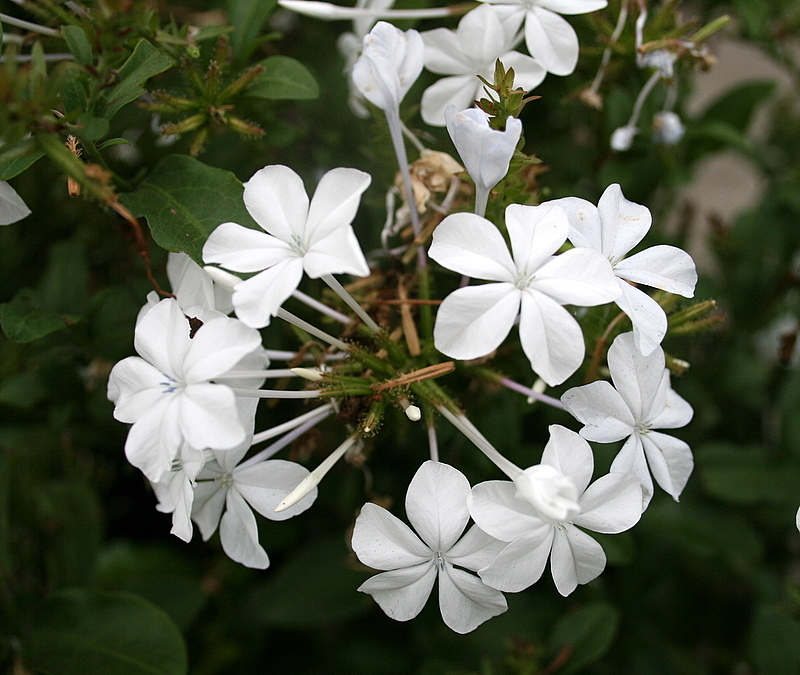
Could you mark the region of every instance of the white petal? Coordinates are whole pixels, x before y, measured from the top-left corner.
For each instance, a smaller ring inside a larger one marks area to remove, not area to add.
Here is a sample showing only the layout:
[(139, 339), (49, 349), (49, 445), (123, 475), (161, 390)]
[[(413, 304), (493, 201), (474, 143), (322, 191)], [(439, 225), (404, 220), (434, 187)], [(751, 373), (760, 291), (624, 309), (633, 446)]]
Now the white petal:
[(15, 190), (6, 181), (0, 181), (0, 225), (8, 225), (18, 221), (30, 215), (30, 210)]
[(677, 501), (687, 482), (692, 472), (694, 464), (692, 454), (688, 444), (681, 440), (668, 435), (657, 432), (641, 434), (641, 440), (650, 469), (656, 482)]
[(433, 73), (445, 75), (471, 75), (472, 64), (467, 62), (466, 56), (461, 50), (456, 32), (446, 28), (438, 28), (422, 32), (421, 36), (424, 44), (424, 67)]
[[(693, 410), (690, 404), (671, 389), (667, 389), (666, 404), (659, 414), (651, 420), (647, 420), (650, 427), (654, 429), (673, 428), (679, 428), (688, 424), (691, 420), (693, 416)], [(665, 370), (665, 376), (669, 382), (669, 372)]]
[(222, 485), (220, 481), (213, 480), (196, 483), (194, 501), (192, 509), (192, 518), (198, 526), (204, 541), (208, 540), (216, 530), (222, 514), (228, 489)]
[(525, 27), (526, 45), (532, 57), (538, 61), (550, 72), (557, 75), (568, 75), (573, 72), (577, 63), (579, 51), (578, 39), (574, 30), (567, 21), (552, 12), (541, 7), (535, 6), (528, 11), (526, 18)]
[(405, 501), (406, 513), (409, 521), (425, 543), (434, 551), (447, 551), (453, 546), (463, 532), (469, 519), (469, 513), (467, 507), (467, 497), (470, 492), (470, 486), (465, 476), (455, 468), (446, 464), (429, 460), (422, 464), (410, 482)]
[(196, 332), (185, 357), (183, 373), (186, 383), (206, 381), (229, 371), (246, 356), (261, 346), (261, 336), (257, 331), (244, 325), (241, 321), (232, 318), (224, 317), (203, 324)]
[(583, 360), (585, 349), (583, 336), (579, 325), (566, 309), (544, 294), (529, 290), (522, 294), (522, 302), (519, 325), (521, 344), (534, 372), (550, 386), (555, 386), (563, 382), (579, 368)]
[(538, 5), (557, 13), (571, 15), (593, 12), (604, 8), (608, 5), (607, 0), (537, 0)]
[(637, 422), (641, 421), (646, 413), (651, 410), (661, 387), (665, 364), (663, 349), (657, 348), (648, 356), (643, 356), (635, 344), (633, 333), (623, 333), (615, 339), (608, 351), (607, 359), (612, 379), (617, 390), (628, 406)]
[(590, 481), (593, 470), (593, 453), (586, 440), (576, 433), (560, 425), (551, 425), (549, 428), (550, 436), (542, 455), (541, 464), (547, 464), (557, 469), (561, 473), (571, 479), (579, 495), (583, 492)]
[(619, 184), (611, 184), (605, 190), (598, 203), (598, 208), (602, 224), (602, 251), (607, 258), (613, 262), (620, 260), (635, 246), (640, 242), (650, 228), (652, 221), (650, 211), (644, 206), (631, 202), (624, 197)]
[(605, 443), (617, 441), (633, 433), (635, 421), (623, 399), (610, 383), (603, 381), (597, 381), (583, 386), (570, 389), (560, 398), (568, 412), (585, 425), (580, 431), (581, 435), (588, 440)]
[(560, 248), (566, 240), (569, 227), (565, 212), (558, 207), (546, 203), (539, 206), (528, 206), (516, 204), (509, 205), (505, 212), (505, 220), (509, 235), (516, 269), (522, 274), (532, 274)]
[(450, 105), (460, 111), (471, 107), (475, 104), (477, 90), (480, 86), (480, 81), (473, 75), (454, 75), (454, 76), (442, 78), (427, 88), (423, 93), (420, 104), (420, 110), (423, 121), (427, 124), (433, 126), (445, 126), (446, 122), (445, 112)]
[(361, 562), (374, 569), (391, 570), (419, 565), (432, 559), (433, 553), (406, 524), (378, 505), (366, 502), (356, 522), (352, 539), (352, 547)]
[(349, 274), (360, 277), (369, 276), (370, 270), (359, 243), (351, 226), (347, 225), (339, 228), (323, 238), (316, 241), (303, 258), (303, 267), (310, 278), (318, 278), (327, 274)]
[(560, 303), (586, 307), (599, 305), (614, 301), (620, 294), (619, 283), (608, 260), (599, 252), (588, 248), (574, 248), (552, 258), (541, 266), (528, 286), (546, 294)]
[(188, 385), (178, 398), (179, 402), (178, 412), (181, 432), (188, 443), (196, 448), (211, 448), (223, 450), (234, 448), (244, 440), (246, 432), (239, 418), (235, 396), (228, 386), (206, 383)]
[(508, 335), (518, 314), (521, 294), (511, 283), (491, 283), (483, 285), (460, 288), (445, 298), (438, 310), (434, 330), (434, 342), (437, 349), (444, 354), (452, 358), (464, 360), (482, 357), (494, 351)]
[(629, 529), (639, 521), (642, 510), (642, 491), (640, 481), (633, 474), (609, 473), (593, 483), (580, 498), (581, 514), (574, 519), (575, 524), (595, 532), (615, 534)]
[(447, 216), (434, 231), (432, 244), (429, 250), (430, 257), (444, 267), (474, 278), (504, 282), (513, 282), (516, 274), (516, 267), (501, 233), (491, 222), (477, 215), (468, 213), (459, 213)]
[(108, 390), (108, 398), (115, 403), (114, 417), (121, 422), (134, 423), (162, 398), (165, 394), (165, 389), (169, 388), (167, 377), (156, 368), (144, 360), (138, 357), (127, 357), (115, 365), (109, 375)]
[(316, 244), (338, 229), (351, 224), (357, 212), (361, 196), (371, 182), (371, 176), (363, 171), (351, 168), (335, 168), (323, 175), (319, 182), (309, 207), (307, 219), (302, 239), (308, 248), (315, 248)]
[(432, 561), (428, 561), (419, 565), (392, 570), (373, 576), (360, 586), (357, 590), (371, 595), (381, 608), (389, 617), (398, 621), (407, 621), (417, 616), (424, 606), (428, 599), (437, 576), (436, 568)]
[(143, 472), (147, 478), (153, 482), (160, 481), (164, 473), (169, 470), (173, 459), (176, 455), (183, 440), (178, 421), (178, 396), (166, 394), (152, 408), (139, 418), (129, 431), (125, 445), (125, 451), (128, 461)]
[(484, 582), (492, 587), (505, 592), (518, 592), (527, 588), (539, 580), (544, 570), (552, 545), (555, 528), (549, 524), (545, 524), (539, 529), (528, 535), (515, 540), (506, 546), (492, 563), (478, 572)]
[(247, 326), (254, 328), (261, 328), (269, 324), (270, 318), (275, 315), (282, 304), (299, 285), (303, 272), (303, 258), (296, 257), (279, 263), (255, 276), (236, 285), (234, 289), (233, 301), (237, 317)]
[(471, 74), (475, 75), (488, 65), (492, 65), (499, 56), (511, 48), (511, 41), (513, 34), (507, 34), (498, 14), (493, 6), (486, 4), (477, 7), (463, 16), (457, 28), (458, 45), (461, 52), (471, 64), (473, 68)]
[(597, 207), (586, 200), (575, 197), (566, 197), (547, 202), (561, 207), (567, 214), (569, 225), (569, 231), (568, 238), (575, 247), (587, 247), (602, 252), (601, 227), (600, 215)]
[(640, 481), (642, 490), (642, 511), (646, 508), (651, 500), (654, 492), (652, 478), (646, 462), (644, 450), (641, 442), (639, 432), (632, 434), (623, 445), (610, 466), (610, 472), (617, 472), (634, 475)]
[(167, 261), (167, 274), (173, 293), (177, 297), (179, 305), (184, 309), (194, 306), (199, 306), (205, 309), (215, 309), (215, 299), (214, 284), (210, 277), (187, 254), (170, 252)]
[(244, 186), (244, 202), (248, 211), (255, 221), (268, 233), (287, 243), (293, 243), (293, 236), (301, 236), (305, 227), (308, 210), (308, 198), (301, 177), (291, 169), (282, 165), (270, 165), (256, 172)]
[(476, 576), (447, 564), (438, 576), (439, 582), (439, 604), (444, 623), (456, 633), (463, 634), (470, 632), (485, 621), (507, 610), (507, 604), (501, 592), (489, 587)]
[(606, 558), (601, 546), (587, 534), (568, 524), (563, 531), (558, 529), (555, 534), (551, 556), (551, 570), (556, 587), (560, 594), (565, 597), (575, 590), (578, 584), (585, 584), (597, 577), (605, 569)]
[[(529, 92), (536, 88), (543, 81), (547, 74), (547, 70), (537, 61), (531, 57), (516, 51), (510, 51), (499, 58), (507, 70), (513, 67), (515, 74), (514, 85)], [(493, 78), (486, 78), (490, 81)]]
[(624, 281), (620, 279), (618, 284), (622, 294), (614, 301), (630, 319), (632, 324), (634, 337), (638, 350), (645, 356), (652, 354), (660, 345), (667, 332), (668, 324), (666, 314), (661, 306), (647, 294)]
[(133, 345), (140, 356), (164, 373), (172, 377), (180, 377), (185, 354), (190, 345), (190, 326), (176, 300), (168, 298), (161, 301), (146, 313), (136, 325)]
[(203, 248), (203, 260), (207, 263), (216, 263), (229, 270), (246, 273), (264, 270), (283, 260), (297, 256), (288, 244), (283, 240), (266, 233), (229, 222), (220, 225), (210, 234)]
[(511, 481), (487, 481), (474, 486), (467, 502), (470, 514), (478, 526), (484, 531), (499, 540), (509, 542), (538, 531), (548, 525), (540, 519), (531, 505), (525, 500), (516, 498), (516, 488)]
[(259, 569), (266, 569), (269, 565), (269, 560), (267, 554), (258, 542), (258, 530), (254, 514), (241, 496), (234, 490), (228, 490), (226, 501), (226, 510), (220, 521), (220, 540), (224, 551), (231, 559), (248, 567)]
[(293, 517), (306, 510), (312, 505), (317, 495), (316, 487), (292, 507), (276, 513), (275, 509), (280, 503), (310, 473), (306, 468), (294, 462), (282, 460), (267, 460), (241, 470), (234, 470), (233, 475), (236, 489), (253, 509), (269, 520), (280, 521)]
[(469, 570), (476, 571), (490, 564), (501, 550), (505, 547), (506, 543), (494, 538), (487, 534), (476, 525), (473, 525), (455, 545), (446, 552), (447, 559), (453, 564)]
[(634, 282), (639, 283), (690, 298), (694, 296), (694, 291), (697, 280), (697, 271), (693, 260), (689, 254), (678, 248), (666, 245), (657, 245), (649, 248), (623, 260), (615, 265), (615, 271), (618, 277)]

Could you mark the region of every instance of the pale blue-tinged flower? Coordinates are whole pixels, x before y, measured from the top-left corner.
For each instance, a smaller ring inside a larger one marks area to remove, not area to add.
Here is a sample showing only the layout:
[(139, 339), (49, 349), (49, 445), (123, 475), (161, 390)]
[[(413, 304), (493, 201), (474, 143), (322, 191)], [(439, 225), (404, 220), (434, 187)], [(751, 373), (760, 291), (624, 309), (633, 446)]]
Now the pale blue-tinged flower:
[(570, 197), (549, 201), (565, 209), (569, 219), (569, 239), (576, 246), (597, 250), (607, 257), (617, 278), (620, 295), (615, 301), (631, 320), (637, 346), (644, 355), (652, 353), (662, 341), (667, 332), (667, 320), (665, 312), (657, 302), (630, 283), (642, 284), (687, 297), (692, 297), (697, 280), (695, 264), (689, 254), (675, 246), (659, 245), (646, 249), (629, 257), (625, 257), (644, 237), (650, 228), (652, 219), (649, 210), (644, 206), (631, 202), (624, 197), (618, 183), (607, 187), (596, 206), (583, 199)]
[(290, 168), (280, 165), (271, 165), (260, 170), (245, 184), (244, 200), (247, 210), (263, 231), (252, 229), (230, 222), (221, 224), (210, 235), (203, 248), (204, 261), (214, 263), (234, 272), (258, 274), (236, 284), (233, 291), (233, 302), (238, 318), (249, 327), (263, 328), (278, 311), (285, 300), (297, 289), (304, 272), (312, 278), (335, 274), (369, 275), (369, 268), (351, 226), (360, 202), (360, 197), (371, 181), (371, 177), (364, 172), (350, 168), (336, 168), (329, 171), (321, 178), (310, 204), (301, 178)]
[(579, 584), (589, 583), (603, 571), (606, 561), (602, 546), (578, 527), (605, 534), (615, 534), (631, 528), (641, 517), (641, 488), (636, 476), (620, 473), (610, 473), (589, 484), (593, 470), (593, 455), (588, 443), (576, 433), (558, 425), (553, 425), (540, 464), (526, 469), (513, 481), (490, 481), (475, 485), (468, 501), (469, 513), (480, 528), (496, 538), (508, 543), (491, 564), (478, 571), (485, 583), (504, 592), (519, 592), (539, 580), (549, 559), (554, 582), (560, 594), (567, 597)]
[(11, 185), (5, 181), (0, 181), (0, 225), (7, 225), (18, 221), (30, 215), (31, 211)]
[(115, 403), (114, 416), (120, 421), (132, 424), (125, 445), (127, 459), (153, 482), (160, 481), (184, 443), (196, 449), (231, 449), (241, 443), (252, 430), (254, 407), (249, 403), (239, 404), (230, 386), (212, 381), (245, 363), (250, 368), (263, 368), (266, 362), (259, 333), (239, 321), (217, 312), (207, 311), (198, 314), (199, 326), (190, 323), (175, 299), (164, 299), (140, 318), (135, 330), (134, 345), (139, 356), (126, 358), (116, 364), (109, 375), (108, 398)]
[(516, 86), (529, 91), (540, 84), (546, 75), (546, 69), (531, 57), (512, 50), (518, 40), (518, 30), (520, 23), (515, 9), (505, 6), (482, 5), (466, 14), (461, 20), (456, 30), (441, 28), (421, 33), (425, 46), (425, 67), (432, 72), (446, 76), (426, 89), (421, 98), (421, 116), (426, 123), (435, 126), (445, 125), (445, 111), (451, 105), (460, 110), (472, 107), (475, 101), (485, 96), (484, 85), (478, 75), (490, 82), (494, 79), (495, 63), (499, 59), (507, 69), (514, 68)]
[(389, 617), (399, 621), (407, 621), (417, 616), (425, 604), (437, 579), (439, 586), (439, 605), (445, 624), (457, 633), (466, 634), (488, 619), (505, 611), (507, 606), (502, 593), (486, 585), (476, 576), (464, 570), (475, 571), (489, 564), (502, 544), (473, 525), (462, 537), (470, 517), (466, 504), (470, 489), (467, 479), (450, 465), (427, 460), (416, 473), (409, 486), (406, 498), (406, 514), (416, 532), (383, 508), (371, 503), (365, 504), (355, 524), (351, 546), (361, 562), (383, 572), (367, 580), (358, 590), (370, 594)]
[(445, 298), (438, 310), (434, 330), (435, 347), (442, 353), (453, 358), (465, 360), (483, 357), (495, 350), (508, 335), (518, 316), (521, 345), (535, 373), (551, 386), (560, 384), (577, 370), (583, 360), (585, 349), (581, 326), (563, 305), (595, 306), (616, 300), (620, 292), (610, 264), (599, 252), (584, 248), (575, 248), (558, 255), (554, 255), (565, 242), (569, 228), (566, 213), (559, 207), (547, 203), (540, 206), (511, 205), (506, 209), (505, 220), (511, 243), (511, 253), (498, 229), (491, 222), (475, 214), (459, 213), (448, 216), (434, 231), (430, 257), (449, 269), (474, 278), (487, 280), (494, 283), (459, 288)]
[(607, 6), (607, 0), (482, 0), (488, 2), (514, 6), (518, 9), (519, 21), (525, 20), (525, 35), (526, 45), (532, 57), (542, 64), (547, 71), (557, 75), (568, 75), (574, 71), (579, 53), (579, 45), (577, 35), (571, 25), (559, 15), (563, 14), (570, 15), (588, 13), (602, 9)]
[(568, 390), (561, 398), (566, 410), (585, 425), (579, 433), (590, 441), (609, 443), (628, 437), (611, 466), (611, 470), (634, 474), (642, 482), (644, 506), (648, 505), (653, 493), (652, 475), (658, 484), (677, 501), (693, 469), (693, 458), (690, 448), (684, 441), (655, 430), (678, 428), (687, 425), (694, 414), (691, 406), (672, 389), (663, 351), (660, 347), (646, 357), (641, 354), (631, 333), (624, 333), (616, 338), (608, 352), (608, 364), (613, 385), (604, 380)]
[(511, 117), (507, 119), (505, 131), (495, 130), (489, 124), (489, 115), (480, 109), (472, 108), (459, 112), (451, 105), (445, 112), (445, 121), (450, 136), (466, 168), (476, 185), (475, 213), (483, 217), (491, 189), (505, 177), (522, 132), (521, 120)]
[(247, 463), (238, 466), (250, 446), (250, 437), (237, 448), (223, 452), (214, 452), (216, 459), (207, 463), (197, 477), (191, 516), (200, 529), (203, 539), (208, 540), (219, 526), (220, 540), (224, 551), (231, 559), (248, 567), (264, 569), (269, 565), (268, 555), (258, 541), (258, 529), (253, 510), (272, 521), (281, 521), (297, 515), (310, 507), (316, 498), (317, 490), (313, 490), (291, 507), (280, 512), (274, 511), (277, 506), (309, 472), (302, 466), (290, 461), (270, 459), (253, 464)]

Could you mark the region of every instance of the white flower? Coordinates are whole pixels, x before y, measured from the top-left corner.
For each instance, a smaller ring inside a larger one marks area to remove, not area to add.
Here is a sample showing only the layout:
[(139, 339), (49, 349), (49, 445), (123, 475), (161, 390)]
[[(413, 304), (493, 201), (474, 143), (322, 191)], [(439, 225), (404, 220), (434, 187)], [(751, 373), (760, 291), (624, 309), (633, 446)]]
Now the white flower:
[(568, 75), (574, 71), (579, 53), (578, 39), (573, 27), (558, 14), (581, 14), (595, 11), (607, 7), (607, 0), (492, 0), (501, 4), (519, 6), (518, 12), (524, 16), (526, 45), (532, 57), (542, 64), (548, 72), (558, 75)]
[(569, 239), (577, 247), (587, 247), (599, 251), (608, 258), (618, 279), (620, 294), (616, 301), (621, 310), (630, 317), (637, 346), (645, 356), (654, 351), (662, 341), (667, 331), (667, 319), (664, 310), (649, 296), (628, 282), (643, 284), (686, 297), (693, 297), (698, 272), (690, 255), (683, 250), (667, 245), (654, 246), (629, 257), (625, 257), (645, 236), (651, 225), (651, 216), (648, 209), (625, 199), (618, 184), (612, 184), (606, 188), (596, 207), (588, 201), (574, 197), (553, 200), (547, 203), (560, 205), (568, 214), (570, 227)]
[(486, 584), (505, 592), (519, 592), (539, 580), (549, 556), (552, 574), (557, 590), (566, 597), (580, 584), (588, 583), (603, 571), (606, 561), (602, 547), (575, 525), (600, 533), (613, 534), (627, 530), (639, 520), (641, 513), (641, 488), (635, 476), (611, 472), (589, 485), (593, 467), (592, 451), (587, 442), (569, 429), (552, 424), (540, 465), (528, 468), (514, 481), (488, 481), (475, 486), (468, 501), (470, 514), (481, 529), (508, 544), (491, 564), (479, 570), (479, 574)]
[(655, 140), (666, 145), (675, 145), (681, 140), (685, 132), (685, 128), (679, 116), (675, 113), (671, 111), (663, 111), (656, 113), (653, 119), (653, 135)]
[(0, 181), (0, 226), (14, 223), (30, 215), (31, 211), (11, 185), (5, 181)]
[(449, 269), (474, 278), (490, 280), (495, 283), (460, 288), (445, 298), (437, 313), (434, 335), (436, 349), (453, 358), (466, 360), (485, 356), (497, 348), (509, 333), (518, 315), (521, 343), (534, 371), (551, 386), (560, 384), (580, 367), (585, 349), (580, 325), (562, 305), (594, 306), (615, 300), (619, 290), (608, 261), (597, 252), (584, 248), (576, 248), (554, 256), (565, 241), (569, 227), (564, 210), (546, 203), (540, 206), (510, 205), (506, 210), (506, 224), (511, 242), (512, 256), (500, 232), (491, 222), (474, 214), (460, 213), (449, 215), (434, 231), (430, 257)]
[(192, 537), (191, 512), (194, 496), (195, 478), (202, 469), (206, 462), (204, 451), (195, 449), (187, 444), (183, 443), (169, 470), (164, 473), (158, 482), (151, 482), (153, 490), (158, 500), (157, 510), (163, 513), (173, 513), (171, 533), (186, 542), (190, 541)]
[(693, 413), (691, 406), (671, 389), (669, 372), (665, 367), (664, 352), (659, 348), (645, 358), (636, 347), (632, 333), (626, 333), (617, 337), (608, 352), (608, 364), (614, 386), (603, 380), (569, 390), (561, 397), (566, 409), (585, 425), (579, 433), (589, 440), (606, 443), (627, 439), (611, 466), (611, 470), (635, 474), (642, 483), (645, 507), (653, 495), (652, 473), (658, 484), (677, 501), (693, 469), (693, 458), (690, 448), (685, 442), (654, 430), (684, 427), (691, 420)]
[(482, 5), (466, 14), (461, 20), (456, 31), (440, 28), (422, 33), (422, 38), (425, 44), (425, 67), (434, 73), (448, 75), (426, 89), (421, 98), (421, 116), (426, 123), (435, 126), (445, 125), (445, 110), (451, 105), (460, 110), (472, 107), (475, 101), (484, 95), (484, 85), (478, 77), (480, 75), (490, 82), (494, 79), (495, 63), (499, 58), (507, 69), (513, 67), (515, 74), (515, 85), (529, 91), (539, 85), (546, 75), (546, 70), (531, 57), (512, 50), (514, 46), (521, 17), (514, 8)]
[(800, 531), (800, 507), (797, 512), (796, 519), (796, 526), (799, 531)]
[(451, 105), (445, 112), (445, 121), (450, 136), (466, 168), (476, 185), (476, 213), (483, 215), (490, 190), (508, 173), (509, 164), (521, 136), (522, 125), (520, 120), (512, 117), (507, 119), (505, 131), (492, 129), (489, 124), (489, 115), (480, 109), (472, 108), (459, 112)]
[(419, 33), (414, 30), (402, 31), (387, 22), (379, 21), (364, 38), (362, 55), (356, 60), (352, 70), (352, 78), (357, 88), (366, 99), (389, 114), (399, 109), (400, 102), (421, 73), (423, 62), (423, 44)]
[(417, 616), (426, 602), (437, 579), (439, 583), (439, 605), (445, 624), (459, 634), (470, 632), (483, 622), (507, 609), (505, 599), (500, 592), (485, 585), (478, 577), (458, 567), (474, 571), (489, 564), (499, 550), (499, 543), (476, 527), (472, 527), (461, 537), (469, 519), (466, 502), (470, 489), (467, 479), (452, 466), (427, 460), (416, 473), (409, 486), (406, 498), (406, 512), (419, 537), (405, 524), (380, 506), (370, 503), (365, 504), (356, 522), (352, 540), (353, 549), (361, 562), (373, 568), (386, 571), (367, 580), (358, 590), (370, 594), (390, 618), (405, 622)]
[(625, 125), (614, 130), (610, 140), (610, 146), (614, 151), (621, 152), (629, 150), (633, 142), (634, 137), (638, 134), (638, 127), (630, 125)]
[(648, 67), (656, 69), (662, 78), (671, 79), (674, 74), (674, 64), (677, 58), (676, 54), (665, 49), (660, 49), (647, 52), (641, 57), (641, 67)]
[(169, 470), (183, 442), (195, 449), (211, 448), (223, 450), (232, 448), (243, 442), (252, 424), (252, 416), (241, 411), (249, 406), (238, 407), (236, 397), (229, 386), (210, 382), (246, 360), (248, 366), (261, 367), (266, 363), (258, 332), (220, 313), (207, 311), (196, 317), (203, 323), (198, 327), (191, 325), (174, 299), (164, 299), (145, 314), (136, 326), (134, 344), (139, 357), (129, 357), (117, 363), (111, 371), (108, 384), (108, 398), (115, 403), (114, 417), (120, 421), (133, 424), (128, 434), (125, 449), (128, 460), (155, 483)]
[(271, 459), (252, 464), (237, 465), (250, 447), (250, 438), (238, 448), (224, 452), (215, 452), (216, 460), (208, 463), (198, 475), (191, 516), (198, 526), (204, 540), (208, 540), (219, 526), (221, 543), (224, 551), (233, 560), (251, 568), (266, 569), (269, 564), (269, 558), (258, 540), (258, 529), (253, 509), (269, 520), (280, 521), (295, 516), (309, 508), (317, 497), (317, 490), (313, 489), (293, 506), (280, 512), (275, 512), (275, 508), (309, 473), (307, 469), (293, 462)]
[(248, 211), (264, 232), (257, 231), (231, 222), (223, 223), (212, 232), (203, 249), (203, 259), (235, 272), (259, 274), (234, 285), (233, 302), (237, 316), (248, 326), (259, 328), (265, 326), (287, 298), (296, 290), (304, 271), (312, 278), (345, 273), (361, 276), (369, 275), (369, 268), (351, 226), (362, 194), (372, 180), (368, 174), (352, 168), (337, 168), (327, 172), (321, 179), (310, 204), (301, 179), (293, 170), (281, 165), (271, 165), (260, 170), (245, 184), (244, 201)]

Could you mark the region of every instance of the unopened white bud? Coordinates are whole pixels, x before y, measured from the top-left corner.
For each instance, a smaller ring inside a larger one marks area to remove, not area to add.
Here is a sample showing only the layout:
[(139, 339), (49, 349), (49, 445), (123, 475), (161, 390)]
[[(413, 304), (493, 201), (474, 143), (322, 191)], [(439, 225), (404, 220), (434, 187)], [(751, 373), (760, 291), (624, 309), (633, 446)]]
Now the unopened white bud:
[(419, 421), (421, 418), (421, 409), (414, 405), (410, 405), (405, 409), (405, 413), (408, 419), (413, 422)]
[(653, 121), (653, 131), (655, 140), (666, 145), (675, 145), (681, 140), (685, 132), (685, 128), (677, 114), (671, 111), (662, 111), (655, 115)]
[(316, 382), (321, 381), (323, 377), (322, 373), (318, 370), (300, 367), (290, 369), (292, 373), (307, 380)]
[[(531, 389), (538, 394), (543, 394), (547, 388), (547, 384), (540, 378), (538, 378), (533, 385)], [(535, 403), (538, 399), (532, 395), (527, 398), (527, 403), (531, 404)]]
[(242, 281), (242, 279), (220, 268), (212, 266), (204, 266), (203, 269), (206, 274), (216, 283), (227, 290), (232, 291), (236, 285)]
[(616, 151), (621, 152), (629, 150), (632, 144), (634, 136), (638, 134), (638, 129), (634, 126), (627, 125), (618, 128), (613, 132), (610, 141), (611, 148)]

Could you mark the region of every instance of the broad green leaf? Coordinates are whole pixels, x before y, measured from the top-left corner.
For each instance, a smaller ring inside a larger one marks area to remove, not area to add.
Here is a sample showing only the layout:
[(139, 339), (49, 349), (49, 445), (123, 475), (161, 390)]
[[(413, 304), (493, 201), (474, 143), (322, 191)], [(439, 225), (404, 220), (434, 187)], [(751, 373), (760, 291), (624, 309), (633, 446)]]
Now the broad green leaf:
[(285, 627), (314, 627), (345, 620), (369, 610), (372, 603), (367, 597), (355, 591), (364, 580), (366, 576), (347, 568), (345, 559), (348, 554), (339, 537), (318, 540), (299, 550), (280, 567), (270, 581), (254, 587), (248, 600), (247, 618), (256, 623)]
[(51, 247), (46, 270), (37, 288), (41, 309), (68, 315), (81, 315), (85, 312), (88, 301), (89, 271), (85, 246), (80, 240), (69, 240), (56, 243)]
[(21, 289), (12, 300), (6, 303), (0, 304), (0, 326), (7, 338), (15, 342), (31, 342), (63, 328), (66, 324), (67, 317), (63, 317), (53, 312), (39, 309), (40, 300), (34, 289)]
[(600, 659), (610, 647), (615, 637), (619, 618), (617, 610), (609, 603), (596, 602), (584, 606), (562, 617), (554, 627), (548, 643), (549, 651), (554, 654), (568, 649), (568, 656), (563, 666), (558, 672), (563, 675), (579, 672), (582, 668)]
[(246, 90), (246, 94), (253, 97), (274, 100), (289, 100), (316, 99), (319, 95), (319, 86), (314, 78), (304, 65), (295, 59), (284, 56), (272, 56), (258, 63), (265, 69)]
[(87, 106), (87, 94), (85, 85), (86, 75), (82, 70), (75, 69), (71, 70), (61, 86), (59, 94), (64, 106), (65, 112), (69, 114), (78, 111), (84, 111)]
[(698, 121), (704, 123), (715, 121), (727, 124), (742, 134), (746, 131), (756, 106), (767, 98), (775, 89), (775, 82), (768, 80), (760, 80), (747, 83), (727, 91), (708, 106)]
[(83, 65), (91, 64), (93, 60), (91, 45), (87, 37), (85, 32), (81, 27), (73, 25), (63, 25), (61, 31), (70, 52), (75, 58), (76, 62)]
[(766, 675), (796, 675), (800, 670), (800, 621), (790, 616), (776, 607), (761, 606), (756, 612), (751, 628), (749, 650), (757, 672)]
[(37, 151), (30, 155), (21, 157), (17, 156), (5, 162), (0, 156), (0, 180), (7, 181), (23, 172), (46, 154), (42, 151)]
[(172, 64), (171, 60), (145, 39), (141, 39), (137, 44), (133, 52), (123, 65), (118, 72), (119, 83), (111, 91), (107, 97), (107, 108), (104, 115), (107, 119), (112, 118), (120, 108), (137, 98), (145, 92), (143, 85), (149, 78), (170, 68)]
[(757, 39), (772, 39), (768, 32), (769, 27), (770, 9), (769, 3), (765, 0), (733, 0), (733, 4), (736, 17), (743, 22), (750, 37)]
[(179, 629), (165, 612), (136, 595), (118, 592), (102, 592), (85, 589), (70, 589), (57, 593), (42, 605), (34, 618), (32, 629), (22, 643), (23, 660), (28, 668), (52, 675), (183, 675), (188, 669), (185, 643)]
[(233, 52), (234, 60), (241, 63), (246, 61), (254, 49), (256, 39), (267, 20), (274, 10), (277, 4), (277, 0), (227, 0), (225, 4), (229, 23), (235, 28), (231, 34), (231, 47)]
[(109, 123), (107, 119), (99, 117), (95, 117), (85, 113), (79, 115), (75, 123), (76, 127), (72, 130), (78, 138), (94, 141), (98, 140), (107, 134), (109, 129)]
[(168, 251), (188, 253), (197, 263), (202, 264), (202, 247), (211, 232), (223, 222), (235, 222), (244, 226), (257, 227), (245, 209), (242, 197), (243, 186), (232, 173), (208, 166), (197, 160), (185, 155), (171, 155), (162, 159), (151, 174), (141, 183), (135, 192), (123, 195), (122, 202), (138, 217), (145, 217), (157, 244)]
[(748, 505), (763, 503), (794, 503), (800, 494), (800, 464), (796, 459), (784, 454), (771, 453), (761, 448), (744, 448), (731, 444), (718, 444), (700, 448), (696, 454), (700, 476), (707, 491), (712, 495), (729, 503)]

